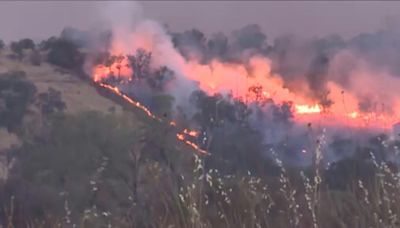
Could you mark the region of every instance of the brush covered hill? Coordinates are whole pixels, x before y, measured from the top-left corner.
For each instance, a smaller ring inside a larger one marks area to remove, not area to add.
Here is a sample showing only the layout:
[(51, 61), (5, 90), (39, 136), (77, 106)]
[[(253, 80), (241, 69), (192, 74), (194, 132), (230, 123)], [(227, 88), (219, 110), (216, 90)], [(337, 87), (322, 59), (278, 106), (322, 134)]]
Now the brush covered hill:
[[(191, 166), (194, 156), (193, 150), (179, 143), (171, 126), (154, 120), (146, 116), (143, 111), (132, 106), (92, 83), (90, 79), (79, 77), (75, 71), (49, 63), (46, 59), (47, 52), (32, 49), (24, 50), (20, 56), (7, 48), (0, 51), (0, 171), (1, 183), (0, 200), (2, 205), (8, 205), (0, 210), (2, 225), (13, 224), (9, 227), (25, 227), (43, 220), (49, 228), (59, 224), (68, 224), (82, 219), (85, 211), (102, 216), (93, 220), (88, 227), (107, 223), (103, 213), (122, 214), (139, 206), (137, 196), (141, 195), (140, 205), (147, 201), (154, 200), (164, 183), (171, 184), (170, 176), (179, 176), (180, 169)], [(6, 224), (7, 213), (13, 213)], [(32, 60), (33, 55), (41, 60)], [(70, 217), (65, 221), (66, 212)], [(64, 208), (67, 201), (69, 209)], [(127, 220), (120, 223), (128, 224)]]
[[(165, 121), (156, 121), (108, 90), (100, 87), (81, 74), (80, 50), (63, 40), (49, 39), (47, 46), (37, 47), (28, 40), (22, 40), (0, 50), (0, 154), (1, 163), (0, 210), (0, 225), (7, 227), (325, 227), (399, 227), (400, 207), (400, 183), (395, 165), (385, 160), (384, 153), (400, 147), (400, 141), (387, 146), (384, 135), (378, 136), (365, 145), (357, 145), (357, 155), (333, 163), (328, 167), (323, 162), (323, 152), (317, 141), (313, 164), (306, 167), (295, 167), (287, 165), (279, 156), (282, 152), (263, 144), (263, 137), (244, 122), (231, 118), (233, 107), (228, 103), (223, 102), (219, 105), (225, 109), (218, 116), (225, 121), (217, 126), (211, 121), (218, 98), (199, 93), (197, 118), (213, 130), (213, 139), (210, 145), (211, 156), (197, 156), (194, 150), (176, 139), (176, 129)], [(332, 146), (345, 149), (349, 141), (343, 141)], [(280, 150), (287, 150), (286, 142), (282, 142)]]

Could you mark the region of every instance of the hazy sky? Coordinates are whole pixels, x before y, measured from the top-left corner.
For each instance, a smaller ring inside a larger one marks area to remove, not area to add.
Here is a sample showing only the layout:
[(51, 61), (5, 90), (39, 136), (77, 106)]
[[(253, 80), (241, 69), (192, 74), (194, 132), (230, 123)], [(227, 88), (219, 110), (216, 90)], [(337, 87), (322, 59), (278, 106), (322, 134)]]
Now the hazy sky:
[[(317, 1), (305, 2), (292, 2), (286, 1), (280, 2), (258, 1), (254, 2), (244, 1), (221, 2), (209, 1), (151, 1), (138, 3), (142, 6), (143, 15), (148, 18), (152, 18), (169, 25), (171, 29), (179, 31), (196, 27), (207, 33), (213, 33), (219, 31), (229, 32), (235, 29), (250, 23), (258, 23), (270, 39), (285, 33), (291, 33), (306, 37), (319, 36), (336, 33), (348, 37), (363, 32), (374, 31), (385, 26), (387, 18), (400, 18), (400, 2), (343, 2), (339, 1), (321, 2)], [(34, 1), (30, 2), (16, 1), (18, 2), (0, 2), (0, 38), (6, 41), (28, 37), (36, 39), (46, 38), (52, 35), (58, 35), (64, 26), (87, 28), (100, 19), (99, 9), (104, 2), (97, 3), (92, 1), (85, 2), (81, 1), (45, 2)]]

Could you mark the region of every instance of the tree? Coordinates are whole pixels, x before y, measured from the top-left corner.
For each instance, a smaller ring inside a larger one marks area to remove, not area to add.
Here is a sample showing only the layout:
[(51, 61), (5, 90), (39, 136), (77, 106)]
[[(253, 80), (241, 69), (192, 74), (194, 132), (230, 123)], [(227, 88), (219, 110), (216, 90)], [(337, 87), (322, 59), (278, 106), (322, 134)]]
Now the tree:
[(200, 31), (196, 29), (192, 29), (186, 31), (182, 33), (179, 33), (173, 34), (172, 42), (179, 52), (187, 59), (191, 59), (191, 57), (195, 56), (203, 62), (206, 60), (206, 56), (207, 46), (206, 42), (207, 42), (206, 36)]
[(30, 57), (30, 62), (31, 60), (32, 65), (36, 66), (40, 66), (42, 62), (42, 57), (39, 51), (35, 50), (33, 50)]
[(68, 69), (80, 69), (83, 63), (83, 57), (76, 46), (76, 45), (69, 41), (62, 39), (55, 39), (57, 40), (53, 40), (47, 44), (50, 51), (49, 52), (47, 58), (49, 63)]
[(51, 114), (55, 112), (62, 111), (66, 108), (66, 104), (62, 101), (61, 92), (56, 90), (51, 87), (50, 87), (47, 92), (45, 92), (38, 94), (38, 99), (39, 105), (41, 109), (42, 114), (46, 115)]
[(172, 110), (174, 99), (172, 96), (164, 94), (158, 94), (160, 95), (156, 95), (152, 96), (151, 101), (152, 99), (152, 105), (151, 109), (157, 116), (170, 117), (172, 116)]
[(136, 51), (135, 55), (128, 55), (128, 60), (133, 72), (132, 76), (132, 80), (141, 80), (149, 76), (150, 72), (151, 54), (151, 53), (146, 51), (140, 48)]
[(28, 39), (30, 38), (26, 38), (21, 40), (18, 42), (18, 44), (22, 49), (33, 49), (31, 50), (35, 49), (35, 45), (33, 41), (34, 40)]
[(120, 79), (121, 75), (121, 71), (122, 65), (121, 65), (123, 61), (125, 58), (126, 57), (122, 55), (118, 55), (115, 60), (117, 71), (118, 69), (118, 76)]
[[(134, 122), (124, 117), (119, 117), (92, 112), (87, 112), (73, 116), (60, 113), (49, 117), (48, 128), (34, 136), (33, 141), (27, 141), (14, 153), (19, 164), (13, 169), (14, 174), (8, 182), (12, 191), (18, 205), (29, 213), (27, 216), (30, 216), (43, 219), (46, 215), (62, 217), (64, 213), (64, 199), (68, 199), (72, 219), (81, 215), (85, 209), (91, 208), (95, 205), (99, 210), (108, 211), (115, 215), (123, 215), (131, 205), (125, 201), (133, 194), (131, 181), (134, 177), (132, 171), (134, 164), (130, 156), (132, 149), (139, 145), (140, 133), (135, 129)], [(19, 183), (23, 184), (23, 188)]]
[(250, 49), (260, 50), (266, 47), (266, 35), (262, 33), (260, 26), (259, 26), (255, 24), (251, 24), (245, 26), (239, 30), (235, 31), (233, 33), (235, 40), (234, 42), (237, 47), (241, 50)]
[(226, 59), (229, 47), (228, 44), (228, 38), (222, 33), (217, 33), (209, 40), (207, 45), (209, 52), (209, 53), (212, 57), (216, 57), (220, 59), (225, 60)]
[(163, 90), (166, 83), (167, 83), (174, 78), (174, 72), (167, 67), (165, 66), (163, 66), (161, 67), (153, 72), (152, 72), (150, 77), (147, 77), (147, 82), (151, 88), (157, 90), (161, 91)]
[(4, 41), (0, 39), (0, 50), (4, 49), (5, 45)]
[(118, 73), (117, 77), (119, 78), (121, 77), (120, 73), (122, 66), (122, 62), (125, 58), (125, 56), (121, 55), (112, 55), (110, 56), (109, 56), (105, 59), (104, 66), (109, 68), (110, 73), (112, 74), (115, 72), (112, 72), (112, 67), (115, 66), (115, 67), (118, 71)]
[(53, 36), (51, 37), (46, 40), (41, 41), (39, 45), (39, 47), (40, 49), (45, 51), (50, 49), (53, 45), (58, 39), (58, 38)]
[(33, 102), (36, 91), (36, 87), (30, 82), (25, 79), (25, 73), (21, 71), (19, 72), (14, 72), (6, 73), (0, 76), (0, 127), (5, 127), (11, 132), (15, 132), (20, 125), (23, 117), (26, 113), (29, 104)]
[(17, 42), (12, 42), (10, 46), (12, 51), (17, 54), (18, 58), (21, 60), (23, 56), (23, 51), (29, 49), (33, 50), (35, 49), (35, 45), (33, 41), (30, 39), (23, 39)]

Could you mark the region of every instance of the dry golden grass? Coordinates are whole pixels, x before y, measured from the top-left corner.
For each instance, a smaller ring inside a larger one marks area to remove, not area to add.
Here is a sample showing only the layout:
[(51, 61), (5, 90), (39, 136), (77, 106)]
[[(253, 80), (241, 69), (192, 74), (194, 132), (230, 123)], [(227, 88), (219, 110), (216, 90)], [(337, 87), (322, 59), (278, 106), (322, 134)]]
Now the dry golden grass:
[(7, 58), (8, 51), (4, 51), (0, 53), (0, 74), (9, 71), (23, 71), (27, 74), (27, 79), (34, 83), (37, 88), (38, 93), (45, 92), (51, 87), (61, 92), (63, 101), (66, 103), (67, 107), (66, 112), (71, 113), (76, 113), (84, 111), (91, 111), (108, 112), (111, 107), (115, 107), (115, 112), (119, 113), (123, 110), (119, 105), (99, 95), (95, 89), (87, 83), (75, 76), (68, 73), (63, 73), (55, 67), (45, 62), (44, 62), (39, 66), (33, 66), (28, 59), (23, 59), (22, 61), (18, 61)]

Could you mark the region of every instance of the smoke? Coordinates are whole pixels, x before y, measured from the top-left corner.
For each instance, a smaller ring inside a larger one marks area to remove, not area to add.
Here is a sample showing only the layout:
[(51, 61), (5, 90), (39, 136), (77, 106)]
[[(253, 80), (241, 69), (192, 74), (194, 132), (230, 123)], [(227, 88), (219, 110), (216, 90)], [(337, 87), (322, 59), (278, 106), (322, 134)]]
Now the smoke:
[[(91, 50), (91, 54), (87, 55), (85, 69), (96, 80), (107, 79), (111, 75), (115, 77), (117, 70), (125, 82), (117, 85), (123, 92), (136, 98), (152, 110), (161, 109), (161, 101), (172, 102), (171, 112), (174, 119), (179, 119), (183, 114), (187, 120), (197, 120), (198, 128), (208, 128), (218, 126), (219, 120), (225, 118), (229, 122), (240, 122), (248, 121), (252, 128), (262, 133), (266, 144), (286, 152), (291, 159), (302, 157), (309, 159), (322, 134), (327, 138), (326, 145), (331, 161), (339, 158), (344, 150), (355, 151), (355, 141), (361, 141), (381, 131), (390, 131), (395, 123), (399, 121), (400, 111), (400, 94), (397, 90), (400, 85), (399, 69), (400, 33), (385, 31), (369, 34), (363, 34), (348, 40), (335, 35), (322, 38), (303, 40), (293, 35), (286, 35), (269, 42), (266, 36), (257, 25), (248, 25), (229, 34), (218, 33), (208, 37), (198, 30), (194, 29), (178, 33), (171, 32), (157, 22), (143, 17), (143, 11), (139, 5), (133, 2), (117, 3), (104, 3), (99, 10), (105, 22), (103, 27), (87, 32), (70, 29), (65, 29), (62, 36)], [(146, 81), (137, 81), (131, 61), (140, 49), (152, 55)], [(105, 51), (110, 55), (126, 57), (118, 68), (114, 65), (106, 67), (96, 65), (96, 56)], [(252, 111), (248, 113), (239, 113), (238, 108), (242, 105)], [(202, 94), (196, 98), (205, 100), (192, 102), (195, 94)]]

